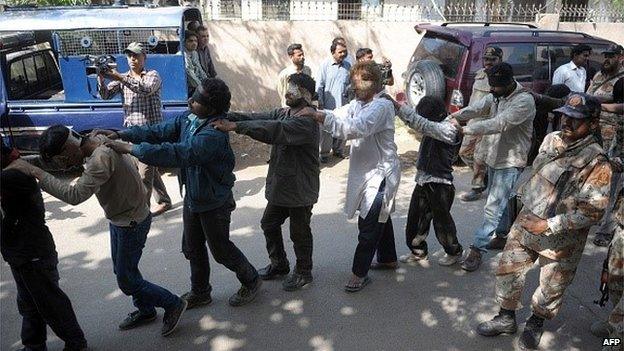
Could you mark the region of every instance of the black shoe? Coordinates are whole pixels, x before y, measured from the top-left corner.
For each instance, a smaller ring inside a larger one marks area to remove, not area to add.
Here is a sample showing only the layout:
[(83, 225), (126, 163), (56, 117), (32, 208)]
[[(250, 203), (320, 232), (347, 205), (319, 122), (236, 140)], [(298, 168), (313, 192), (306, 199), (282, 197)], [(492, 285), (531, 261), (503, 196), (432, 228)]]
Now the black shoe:
[(602, 247), (608, 247), (613, 238), (613, 233), (614, 232), (610, 233), (597, 232), (593, 241), (594, 245)]
[(519, 342), (521, 348), (526, 349), (534, 350), (538, 348), (541, 338), (543, 331), (543, 324), (544, 320), (534, 315), (533, 315), (527, 320), (524, 331), (520, 337)]
[(252, 287), (247, 287), (244, 285), (233, 295), (229, 299), (229, 305), (236, 307), (241, 306), (249, 303), (253, 301), (258, 294), (260, 288), (262, 284), (262, 280), (259, 278), (257, 278)]
[(325, 164), (329, 162), (329, 156), (321, 156), (320, 159), (320, 163)]
[(288, 277), (282, 282), (283, 290), (288, 291), (294, 291), (299, 289), (312, 282), (313, 278), (311, 274), (301, 274), (294, 272), (292, 274), (288, 275)]
[(473, 189), (468, 192), (469, 193), (462, 194), (459, 199), (465, 202), (469, 202), (476, 201), (480, 199), (482, 195), (482, 191), (474, 189)]
[(191, 290), (180, 297), (187, 302), (187, 310), (197, 307), (210, 304), (212, 301), (211, 295), (209, 292), (200, 294), (196, 294)]
[(185, 311), (187, 309), (188, 303), (185, 299), (180, 299), (180, 303), (172, 309), (166, 310), (163, 319), (163, 326), (161, 332), (161, 336), (168, 336), (174, 331), (178, 324), (180, 320), (182, 315)]
[(141, 313), (141, 312), (137, 310), (128, 314), (128, 315), (119, 325), (119, 330), (125, 330), (132, 329), (141, 325), (149, 323), (155, 320), (157, 316), (156, 312), (150, 315), (145, 315)]
[(479, 250), (471, 246), (470, 251), (468, 255), (463, 261), (460, 266), (464, 270), (470, 272), (476, 271), (480, 266), (482, 261), (482, 256)]
[(271, 264), (270, 264), (265, 267), (261, 269), (258, 270), (259, 277), (263, 280), (271, 280), (285, 275), (289, 273), (290, 269), (287, 265), (283, 267), (276, 267)]
[(489, 321), (485, 322), (479, 324), (477, 328), (477, 333), (483, 336), (496, 336), (502, 334), (514, 334), (517, 330), (517, 325), (514, 317), (509, 315), (499, 313), (499, 314)]

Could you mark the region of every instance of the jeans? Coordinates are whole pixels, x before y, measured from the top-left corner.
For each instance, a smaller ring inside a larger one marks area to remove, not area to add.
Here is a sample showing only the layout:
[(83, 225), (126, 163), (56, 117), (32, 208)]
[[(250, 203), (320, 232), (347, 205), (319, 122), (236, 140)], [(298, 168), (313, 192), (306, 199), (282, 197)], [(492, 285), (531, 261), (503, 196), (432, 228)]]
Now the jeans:
[(65, 342), (65, 349), (70, 350), (77, 350), (87, 346), (87, 342), (79, 325), (68, 296), (62, 291), (58, 284), (59, 277), (56, 258), (43, 260), (32, 261), (17, 267), (10, 266), (17, 286), (17, 302), (18, 310), (22, 318), (21, 338), (24, 348), (34, 350), (46, 350), (46, 343), (47, 335), (46, 326), (49, 325), (56, 335)]
[(516, 181), (523, 169), (514, 167), (501, 169), (495, 169), (490, 167), (488, 171), (490, 182), (490, 188), (484, 209), (484, 219), (482, 224), (477, 230), (475, 234), (475, 238), (472, 246), (482, 252), (487, 252), (486, 246), (489, 242), (490, 238), (494, 231), (504, 229), (499, 227), (501, 220), (505, 214), (509, 199)]
[(455, 189), (453, 185), (437, 183), (426, 183), (421, 186), (416, 184), (410, 202), (405, 233), (407, 246), (413, 253), (417, 250), (424, 254), (428, 254), (428, 246), (426, 240), (430, 229), (430, 225), (432, 221), (437, 239), (443, 247), (445, 252), (450, 255), (456, 255), (462, 253), (462, 247), (458, 241), (455, 223), (450, 212), (453, 202), (455, 193)]
[(290, 235), (293, 245), (297, 262), (295, 268), (295, 272), (305, 275), (310, 275), (312, 268), (312, 263), (313, 241), (310, 223), (312, 212), (312, 206), (294, 207), (286, 207), (274, 205), (269, 203), (266, 208), (261, 222), (261, 226), (263, 230), (266, 241), (266, 245), (271, 263), (274, 267), (287, 267), (289, 264), (284, 247), (281, 226), (287, 218), (290, 218)]
[(258, 277), (258, 272), (249, 262), (241, 251), (230, 241), (230, 225), (231, 213), (235, 207), (234, 200), (232, 199), (222, 207), (210, 211), (195, 213), (191, 211), (186, 201), (183, 208), (183, 224), (184, 228), (182, 242), (182, 251), (190, 263), (192, 291), (197, 294), (210, 293), (212, 288), (209, 282), (210, 274), (210, 268), (208, 252), (206, 248), (206, 242), (216, 262), (225, 266), (235, 273), (240, 282), (247, 287), (253, 287)]
[(144, 315), (152, 315), (156, 313), (155, 307), (160, 307), (167, 310), (176, 307), (180, 299), (169, 291), (159, 286), (144, 280), (139, 270), (138, 266), (151, 224), (152, 218), (149, 214), (143, 221), (132, 226), (122, 227), (110, 224), (111, 254), (114, 270), (120, 290), (127, 296), (132, 296), (134, 306)]
[(358, 242), (354, 256), (352, 268), (353, 274), (361, 278), (366, 277), (375, 253), (377, 254), (377, 261), (380, 263), (387, 263), (396, 262), (397, 258), (395, 246), (393, 226), (390, 217), (385, 224), (378, 222), (379, 215), (381, 211), (385, 190), (385, 179), (381, 184), (379, 190), (366, 218), (358, 217), (358, 227), (359, 229)]

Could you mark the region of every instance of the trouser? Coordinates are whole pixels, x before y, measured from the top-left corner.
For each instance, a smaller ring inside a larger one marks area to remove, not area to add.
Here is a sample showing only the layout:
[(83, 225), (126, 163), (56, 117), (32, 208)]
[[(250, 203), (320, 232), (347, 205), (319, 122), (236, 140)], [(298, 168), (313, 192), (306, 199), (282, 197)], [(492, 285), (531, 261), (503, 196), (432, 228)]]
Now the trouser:
[(210, 268), (208, 252), (206, 246), (206, 242), (216, 262), (223, 265), (235, 273), (239, 281), (251, 289), (258, 278), (258, 273), (243, 254), (230, 239), (230, 227), (231, 213), (235, 207), (234, 199), (230, 200), (220, 208), (203, 212), (192, 212), (186, 200), (183, 209), (183, 226), (182, 251), (190, 263), (192, 291), (197, 294), (210, 293), (212, 288), (209, 282), (210, 274)]
[(58, 285), (59, 277), (56, 258), (42, 260), (32, 261), (16, 267), (11, 266), (11, 270), (16, 283), (17, 291), (17, 302), (18, 310), (22, 318), (21, 337), (22, 343), (26, 349), (37, 350), (45, 350), (47, 337), (46, 324), (50, 327), (59, 338), (64, 341), (66, 350), (78, 350), (88, 345), (83, 332), (79, 325), (71, 303), (68, 297)]
[(160, 173), (158, 167), (153, 166), (142, 163), (135, 158), (136, 165), (140, 176), (146, 191), (146, 198), (148, 206), (151, 202), (151, 196), (153, 194), (157, 204), (171, 204), (172, 202), (168, 194)]
[(289, 263), (287, 257), (284, 247), (281, 226), (287, 218), (290, 218), (290, 236), (293, 243), (296, 259), (295, 272), (305, 275), (311, 275), (312, 265), (313, 240), (310, 225), (313, 206), (289, 207), (279, 206), (269, 203), (265, 209), (264, 214), (261, 220), (261, 227), (265, 235), (267, 249), (271, 263), (275, 267), (288, 267)]
[(609, 202), (606, 209), (602, 219), (600, 223), (600, 227), (598, 228), (597, 233), (613, 233), (617, 226), (617, 223), (615, 219), (616, 209), (616, 202), (618, 195), (622, 188), (622, 172), (613, 172), (611, 180), (611, 185), (609, 197)]
[(141, 222), (127, 227), (122, 227), (110, 224), (111, 254), (114, 270), (119, 288), (126, 296), (132, 296), (133, 304), (143, 315), (151, 315), (156, 313), (155, 307), (160, 307), (167, 310), (175, 307), (179, 302), (179, 298), (168, 290), (164, 288), (145, 280), (142, 276), (138, 266), (151, 224), (151, 214)]
[(332, 137), (332, 134), (321, 129), (320, 140), (319, 138), (320, 157), (328, 157), (331, 153), (332, 149), (334, 154), (344, 155), (345, 150), (346, 146), (346, 140), (335, 138)]
[(367, 274), (376, 252), (378, 261), (380, 263), (389, 263), (397, 261), (392, 221), (390, 217), (385, 224), (378, 221), (383, 203), (383, 199), (385, 192), (385, 179), (381, 184), (377, 194), (373, 203), (367, 214), (366, 218), (358, 217), (358, 230), (359, 228), (358, 243), (354, 256), (352, 268), (353, 274), (361, 278), (365, 277)]
[(497, 300), (502, 308), (510, 310), (518, 310), (521, 306), (520, 300), (525, 283), (526, 273), (537, 260), (540, 266), (539, 285), (532, 297), (531, 307), (534, 314), (545, 319), (551, 319), (555, 317), (561, 306), (564, 293), (573, 280), (579, 262), (582, 255), (582, 250), (577, 250), (570, 257), (554, 260), (541, 255), (537, 252), (523, 245), (522, 240), (525, 231), (517, 224), (513, 224), (495, 273), (496, 277), (496, 294)]
[(473, 247), (483, 252), (487, 252), (486, 246), (489, 242), (491, 235), (496, 231), (501, 233), (505, 229), (499, 227), (501, 220), (505, 214), (509, 199), (516, 181), (521, 172), (521, 168), (513, 168), (495, 169), (489, 167), (488, 171), (489, 175), (490, 188), (484, 209), (484, 219), (482, 225), (476, 230)]
[(405, 233), (406, 237), (406, 243), (412, 252), (424, 254), (428, 254), (428, 246), (426, 240), (429, 233), (431, 221), (433, 221), (434, 230), (437, 238), (447, 254), (452, 255), (456, 255), (462, 252), (462, 248), (458, 241), (455, 223), (450, 212), (454, 199), (455, 189), (453, 185), (436, 183), (426, 183), (421, 186), (417, 184), (414, 189), (410, 202)]
[(612, 300), (614, 307), (608, 318), (609, 323), (613, 329), (616, 338), (619, 334), (620, 339), (624, 333), (624, 302), (622, 299), (624, 288), (624, 226), (618, 224), (615, 228), (614, 236), (610, 248), (608, 262), (609, 279), (608, 284), (610, 297)]
[(472, 168), (473, 174), (471, 182), (471, 188), (476, 191), (483, 191), (487, 186), (487, 166), (483, 160), (484, 157), (481, 143), (483, 135), (464, 135), (461, 146), (459, 151), (459, 155), (465, 164)]

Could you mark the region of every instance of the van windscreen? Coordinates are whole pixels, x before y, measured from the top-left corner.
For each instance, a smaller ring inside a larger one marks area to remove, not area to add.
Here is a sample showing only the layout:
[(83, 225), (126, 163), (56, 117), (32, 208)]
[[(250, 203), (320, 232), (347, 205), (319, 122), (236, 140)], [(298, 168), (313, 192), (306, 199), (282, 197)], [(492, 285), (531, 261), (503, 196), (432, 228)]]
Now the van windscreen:
[(414, 61), (425, 60), (430, 60), (439, 64), (446, 78), (454, 79), (461, 64), (463, 56), (467, 49), (465, 46), (442, 37), (435, 37), (428, 33), (423, 37), (415, 51), (413, 58)]

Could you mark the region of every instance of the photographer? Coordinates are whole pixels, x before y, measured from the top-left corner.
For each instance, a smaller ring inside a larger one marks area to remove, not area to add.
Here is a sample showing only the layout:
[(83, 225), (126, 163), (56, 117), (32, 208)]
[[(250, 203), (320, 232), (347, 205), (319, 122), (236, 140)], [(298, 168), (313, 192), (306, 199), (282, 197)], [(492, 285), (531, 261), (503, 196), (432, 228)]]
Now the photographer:
[[(118, 93), (122, 93), (123, 107), (125, 117), (123, 125), (127, 127), (157, 124), (163, 121), (161, 109), (161, 91), (162, 83), (158, 71), (145, 69), (146, 52), (141, 43), (133, 42), (123, 51), (126, 55), (130, 69), (127, 73), (121, 74), (113, 69), (99, 72), (98, 77), (99, 95), (105, 100), (110, 99)], [(171, 201), (157, 167), (150, 166), (136, 161), (140, 176), (145, 187), (148, 206), (153, 189), (158, 206), (153, 213), (154, 217), (159, 215), (171, 208)], [(105, 85), (104, 77), (113, 80)]]
[[(382, 57), (382, 63), (377, 65), (381, 71), (382, 75), (382, 84), (385, 86), (394, 86), (394, 78), (392, 72), (392, 64), (388, 58)], [(368, 48), (361, 48), (357, 50), (356, 55), (357, 62), (362, 62), (373, 61), (373, 54), (372, 49)]]

